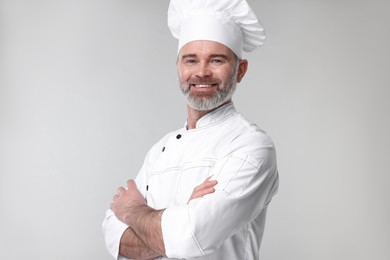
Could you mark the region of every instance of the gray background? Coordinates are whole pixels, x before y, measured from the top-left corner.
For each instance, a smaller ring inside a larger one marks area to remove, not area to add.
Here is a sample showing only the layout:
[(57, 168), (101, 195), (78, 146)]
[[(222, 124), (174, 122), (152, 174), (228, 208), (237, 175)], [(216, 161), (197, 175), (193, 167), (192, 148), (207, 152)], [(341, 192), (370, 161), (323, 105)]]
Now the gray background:
[[(50, 0), (0, 0), (0, 259), (110, 259), (104, 248), (101, 226), (105, 211), (117, 187), (136, 174), (149, 147), (167, 132), (183, 126), (185, 119), (184, 101), (178, 89), (175, 65), (176, 41), (171, 37), (166, 24), (167, 1), (81, 0), (56, 1)], [(389, 151), (390, 143), (389, 103), (390, 33), (389, 1), (371, 0), (260, 0), (250, 2), (266, 28), (268, 37), (265, 46), (247, 56), (250, 63), (249, 72), (240, 85), (234, 99), (237, 109), (245, 116), (266, 130), (276, 143), (281, 180), (280, 191), (270, 206), (262, 250), (262, 260), (390, 259)]]

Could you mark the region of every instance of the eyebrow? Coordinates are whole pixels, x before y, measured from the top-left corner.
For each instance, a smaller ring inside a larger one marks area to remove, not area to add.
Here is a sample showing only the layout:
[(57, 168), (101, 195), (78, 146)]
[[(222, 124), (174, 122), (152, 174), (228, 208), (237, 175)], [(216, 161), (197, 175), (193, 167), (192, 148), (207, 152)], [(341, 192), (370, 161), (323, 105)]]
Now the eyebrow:
[[(229, 59), (227, 55), (223, 54), (213, 54), (208, 57), (210, 58), (222, 58), (227, 60)], [(192, 58), (194, 58), (198, 56), (195, 54), (185, 54), (181, 56), (181, 59)]]
[(210, 58), (221, 58), (227, 60), (229, 59), (227, 55), (223, 54), (214, 54), (210, 55)]
[(192, 58), (196, 57), (198, 55), (192, 54), (185, 54), (181, 56), (181, 59)]

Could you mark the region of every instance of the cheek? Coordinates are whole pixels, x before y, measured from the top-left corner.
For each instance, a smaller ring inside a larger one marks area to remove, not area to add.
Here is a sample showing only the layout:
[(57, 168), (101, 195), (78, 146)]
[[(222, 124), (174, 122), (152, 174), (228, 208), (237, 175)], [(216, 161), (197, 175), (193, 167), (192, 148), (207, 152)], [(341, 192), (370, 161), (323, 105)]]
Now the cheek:
[(177, 72), (178, 77), (181, 82), (184, 77), (185, 73), (184, 74), (183, 70), (178, 69)]
[(179, 86), (182, 91), (187, 91), (188, 87), (187, 85), (187, 81), (186, 78), (182, 77), (184, 76), (178, 73)]
[(178, 71), (178, 78), (180, 83), (183, 84), (181, 83), (185, 83), (191, 78), (191, 74), (192, 75), (190, 71), (186, 70), (187, 71), (180, 70), (182, 71)]
[(181, 86), (186, 82), (186, 81), (182, 74), (178, 74), (178, 79)]
[(225, 71), (223, 72), (219, 74), (218, 73), (218, 77), (221, 81), (225, 82), (227, 82), (231, 79), (231, 75), (233, 74), (229, 74), (229, 73)]

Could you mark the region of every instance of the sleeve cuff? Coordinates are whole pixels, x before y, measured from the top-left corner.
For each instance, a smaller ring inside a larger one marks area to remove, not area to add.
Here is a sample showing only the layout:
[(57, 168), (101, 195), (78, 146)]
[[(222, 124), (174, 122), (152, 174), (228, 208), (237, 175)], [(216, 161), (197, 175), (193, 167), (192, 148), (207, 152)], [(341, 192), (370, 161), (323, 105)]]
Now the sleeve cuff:
[(122, 259), (127, 259), (120, 256), (119, 255), (119, 247), (121, 238), (124, 232), (128, 227), (128, 226), (116, 218), (116, 217), (110, 208), (106, 213), (106, 216), (104, 220), (102, 225), (105, 241), (106, 247), (108, 251), (114, 258), (119, 260)]
[(166, 256), (169, 258), (182, 258), (195, 257), (200, 256), (204, 254), (193, 233), (192, 229), (191, 222), (188, 205), (182, 205), (184, 206), (171, 207), (164, 210), (161, 221), (161, 225), (165, 249)]

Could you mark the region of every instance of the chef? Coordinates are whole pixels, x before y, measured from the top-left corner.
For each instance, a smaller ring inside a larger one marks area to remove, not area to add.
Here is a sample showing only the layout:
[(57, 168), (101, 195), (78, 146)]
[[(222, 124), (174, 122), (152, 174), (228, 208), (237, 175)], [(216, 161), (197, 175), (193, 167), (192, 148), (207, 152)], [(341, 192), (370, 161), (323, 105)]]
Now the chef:
[(242, 58), (243, 51), (248, 52), (263, 44), (265, 37), (264, 30), (253, 11), (245, 0), (171, 0), (168, 12), (168, 24), (174, 37), (178, 39), (177, 69), (181, 90), (187, 101), (187, 121), (184, 127), (167, 134), (149, 150), (142, 167), (135, 180), (129, 180), (126, 188), (120, 186), (103, 223), (103, 230), (108, 251), (116, 259), (212, 259), (246, 260), (259, 259), (259, 251), (265, 224), (267, 208), (278, 187), (278, 176), (274, 144), (267, 134), (236, 111), (232, 100), (237, 84), (241, 82), (248, 68), (248, 61)]

